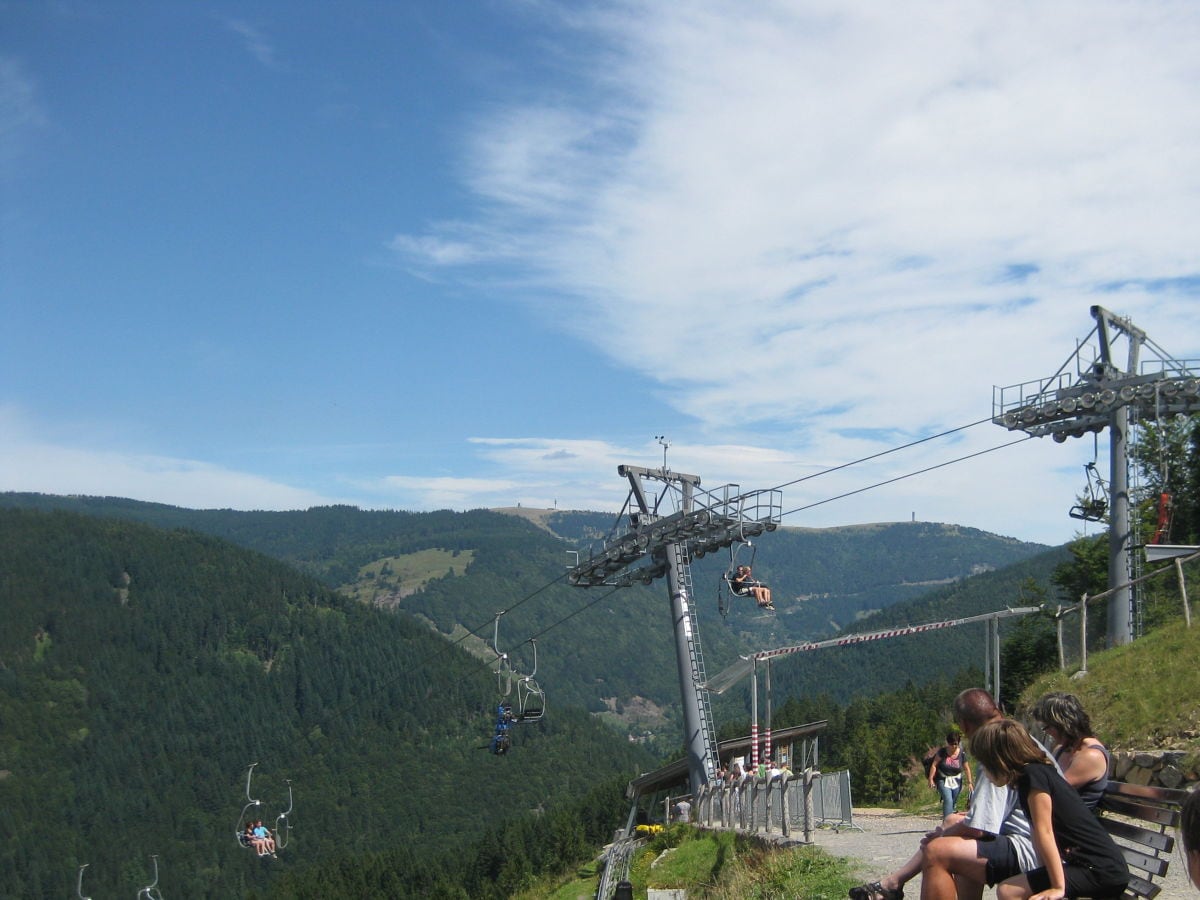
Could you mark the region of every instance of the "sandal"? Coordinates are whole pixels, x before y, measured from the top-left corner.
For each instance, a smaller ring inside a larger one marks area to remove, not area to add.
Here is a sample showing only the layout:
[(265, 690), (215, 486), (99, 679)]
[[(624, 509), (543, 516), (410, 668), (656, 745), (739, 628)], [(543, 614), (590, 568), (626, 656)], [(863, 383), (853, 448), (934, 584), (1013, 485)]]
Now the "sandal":
[(893, 889), (884, 888), (880, 882), (874, 882), (852, 888), (849, 892), (850, 900), (903, 900), (903, 890)]

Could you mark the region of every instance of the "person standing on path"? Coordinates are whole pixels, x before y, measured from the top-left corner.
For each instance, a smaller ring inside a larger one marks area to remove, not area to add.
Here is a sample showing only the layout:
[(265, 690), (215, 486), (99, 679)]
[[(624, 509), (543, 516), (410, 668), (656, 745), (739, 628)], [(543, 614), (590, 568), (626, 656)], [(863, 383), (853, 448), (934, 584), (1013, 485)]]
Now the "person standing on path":
[(942, 819), (948, 818), (956, 809), (957, 800), (965, 780), (969, 798), (974, 787), (970, 765), (962, 748), (960, 734), (952, 731), (946, 735), (946, 744), (937, 751), (927, 773), (930, 787), (938, 791), (942, 801)]

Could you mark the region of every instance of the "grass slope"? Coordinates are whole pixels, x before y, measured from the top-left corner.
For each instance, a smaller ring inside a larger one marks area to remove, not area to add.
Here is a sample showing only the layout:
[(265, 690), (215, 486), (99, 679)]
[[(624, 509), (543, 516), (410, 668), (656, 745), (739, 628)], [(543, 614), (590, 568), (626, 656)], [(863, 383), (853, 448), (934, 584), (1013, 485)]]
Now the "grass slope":
[[(758, 839), (729, 832), (703, 831), (690, 826), (675, 824), (651, 840), (631, 861), (630, 879), (634, 896), (645, 896), (648, 889), (685, 890), (688, 897), (706, 900), (766, 900), (783, 897), (801, 897), (810, 900), (843, 900), (851, 886), (860, 883), (846, 860), (827, 854), (816, 846), (778, 848)], [(518, 895), (514, 900), (570, 900), (595, 894), (599, 878), (588, 868), (574, 877), (539, 885)]]
[(1111, 749), (1153, 749), (1200, 750), (1200, 667), (1195, 663), (1200, 656), (1200, 624), (1187, 628), (1180, 619), (1155, 630), (1135, 642), (1090, 656), (1086, 675), (1058, 671), (1037, 679), (1022, 695), (1017, 715), (1047, 691), (1067, 691), (1078, 696), (1087, 710), (1097, 734)]

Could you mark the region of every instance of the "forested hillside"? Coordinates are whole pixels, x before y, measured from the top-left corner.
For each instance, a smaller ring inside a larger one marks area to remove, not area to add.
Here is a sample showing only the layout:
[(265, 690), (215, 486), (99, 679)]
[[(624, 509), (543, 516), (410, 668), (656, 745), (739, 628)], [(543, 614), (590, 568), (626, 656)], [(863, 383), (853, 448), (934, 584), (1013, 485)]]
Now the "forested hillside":
[[(418, 856), (469, 844), (507, 819), (577, 801), (606, 777), (625, 778), (652, 765), (650, 758), (581, 711), (560, 705), (541, 722), (519, 726), (512, 755), (498, 758), (483, 749), (492, 730), (498, 686), (488, 668), (417, 623), (338, 595), (295, 569), (212, 537), (72, 514), (0, 509), (0, 772), (0, 897), (73, 896), (77, 864), (89, 863), (87, 890), (97, 897), (130, 895), (150, 880), (150, 854), (159, 855), (164, 895), (229, 898), (266, 890), (274, 878), (350, 852), (383, 852), (400, 844)], [(261, 861), (233, 840), (250, 762), (258, 762), (253, 794), (265, 802), (260, 815), (271, 820), (286, 804), (287, 779), (295, 789), (293, 842), (278, 860)]]
[[(985, 624), (981, 622), (950, 628), (799, 653), (775, 661), (772, 666), (773, 689), (777, 696), (805, 700), (822, 696), (840, 704), (910, 684), (918, 686), (935, 679), (954, 679), (966, 669), (982, 674), (985, 668), (986, 638)], [(1033, 607), (1055, 599), (1050, 583), (1054, 569), (1072, 558), (1067, 548), (1058, 548), (999, 570), (930, 591), (920, 598), (895, 605), (858, 621), (851, 632), (870, 632), (974, 616), (1011, 607)], [(726, 720), (746, 716), (750, 708), (748, 685), (742, 684), (713, 704)], [(1002, 639), (1018, 627), (1016, 619), (1001, 620)]]
[[(588, 545), (614, 527), (612, 514), (569, 511), (533, 510), (412, 513), (329, 507), (293, 512), (240, 512), (229, 510), (190, 510), (118, 499), (2, 493), (0, 505), (62, 509), (204, 531), (282, 559), (355, 596), (414, 616), (455, 639), (472, 630), (483, 640), (463, 643), (486, 655), (493, 631), (490, 620), (502, 609), (501, 647), (527, 666), (532, 663), (524, 639), (539, 634), (539, 673), (559, 700), (593, 710), (639, 708), (645, 698), (649, 723), (670, 715), (678, 693), (665, 585), (620, 589), (569, 587), (563, 578), (570, 548)], [(717, 594), (731, 554), (716, 554), (694, 561), (695, 592), (709, 672), (717, 671), (747, 651), (828, 637), (861, 618), (931, 591), (1033, 556), (1046, 548), (967, 528), (931, 523), (909, 522), (826, 529), (780, 529), (737, 551), (739, 563), (752, 561), (757, 574), (775, 587), (778, 614), (759, 617), (746, 600), (735, 601), (726, 620), (717, 613)], [(847, 689), (872, 692), (892, 683), (889, 676), (880, 681), (870, 678), (853, 678)], [(928, 656), (908, 670), (918, 681), (940, 670)]]

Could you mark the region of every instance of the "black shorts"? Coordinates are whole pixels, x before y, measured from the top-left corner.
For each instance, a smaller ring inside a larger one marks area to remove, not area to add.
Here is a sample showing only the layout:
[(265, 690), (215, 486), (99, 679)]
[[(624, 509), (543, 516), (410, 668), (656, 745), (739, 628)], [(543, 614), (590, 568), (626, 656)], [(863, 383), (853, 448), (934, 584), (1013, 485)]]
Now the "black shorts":
[(1003, 835), (977, 840), (977, 857), (986, 860), (986, 883), (990, 887), (1013, 876), (1022, 874), (1018, 856), (1009, 839)]
[[(1067, 898), (1085, 897), (1100, 900), (1107, 898), (1120, 898), (1124, 892), (1129, 880), (1128, 873), (1107, 872), (1088, 867), (1065, 862), (1064, 869)], [(1025, 874), (1033, 892), (1037, 893), (1049, 889), (1050, 881), (1047, 870), (1042, 866)]]

